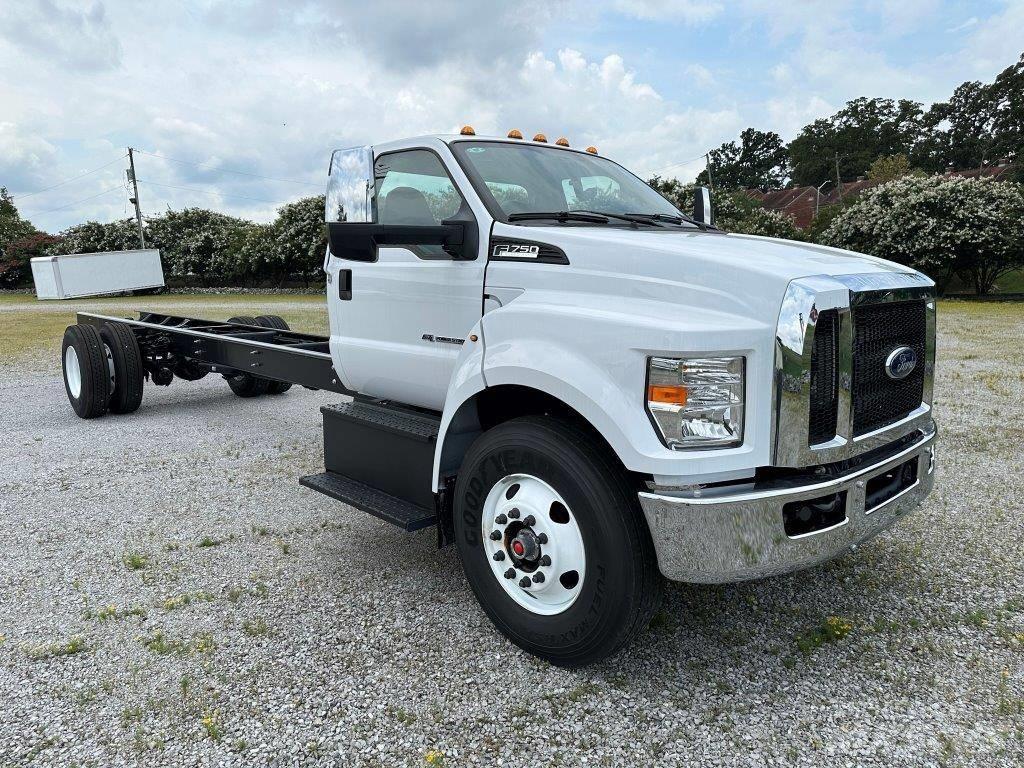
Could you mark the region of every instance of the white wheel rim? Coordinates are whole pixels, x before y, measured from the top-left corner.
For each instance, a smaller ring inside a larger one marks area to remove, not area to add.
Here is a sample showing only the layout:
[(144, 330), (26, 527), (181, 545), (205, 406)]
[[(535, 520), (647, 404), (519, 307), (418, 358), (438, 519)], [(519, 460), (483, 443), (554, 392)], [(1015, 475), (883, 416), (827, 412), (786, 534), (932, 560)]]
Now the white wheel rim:
[(80, 396), (81, 392), (81, 372), (79, 360), (77, 353), (74, 347), (69, 345), (66, 350), (64, 362), (65, 364), (65, 376), (68, 389), (72, 397), (77, 400)]
[[(501, 479), (490, 491), (483, 506), (481, 525), (483, 546), (494, 577), (510, 597), (523, 608), (540, 615), (554, 615), (566, 611), (579, 596), (584, 581), (586, 560), (582, 535), (575, 515), (558, 493), (544, 481), (531, 475), (515, 474)], [(523, 579), (530, 581), (525, 587)]]
[(110, 392), (113, 393), (116, 381), (114, 364), (112, 351), (108, 345), (104, 344), (104, 352), (107, 364), (110, 383)]

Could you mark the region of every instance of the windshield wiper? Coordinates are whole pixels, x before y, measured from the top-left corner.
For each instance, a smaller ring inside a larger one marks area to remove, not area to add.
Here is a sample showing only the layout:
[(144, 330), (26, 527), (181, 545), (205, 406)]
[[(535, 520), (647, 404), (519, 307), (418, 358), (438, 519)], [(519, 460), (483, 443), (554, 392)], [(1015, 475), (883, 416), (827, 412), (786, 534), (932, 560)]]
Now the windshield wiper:
[(632, 213), (627, 215), (639, 218), (643, 220), (649, 220), (669, 222), (674, 224), (681, 225), (685, 222), (695, 225), (703, 231), (707, 231), (708, 226), (688, 216), (681, 216), (659, 213)]
[(556, 212), (518, 212), (507, 215), (508, 222), (517, 221), (549, 219), (561, 222), (572, 221), (607, 224), (609, 221), (608, 215), (587, 212), (565, 211), (560, 211)]

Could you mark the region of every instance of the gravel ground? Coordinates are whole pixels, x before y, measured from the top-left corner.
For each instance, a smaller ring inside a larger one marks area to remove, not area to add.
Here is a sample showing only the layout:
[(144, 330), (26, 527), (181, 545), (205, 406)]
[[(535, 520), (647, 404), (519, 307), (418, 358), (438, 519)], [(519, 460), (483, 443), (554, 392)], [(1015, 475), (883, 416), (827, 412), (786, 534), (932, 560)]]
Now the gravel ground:
[(919, 512), (857, 552), (802, 574), (727, 587), (670, 585), (664, 608), (634, 646), (607, 663), (581, 671), (563, 671), (520, 653), (493, 630), (464, 582), (454, 550), (436, 550), (433, 532), (410, 535), (298, 486), (297, 477), (321, 468), (319, 406), (338, 397), (301, 390), (248, 402), (234, 397), (219, 377), (148, 390), (138, 414), (86, 422), (74, 418), (64, 395), (56, 356), (51, 352), (2, 367), (0, 409), (6, 455), (0, 478), (0, 766), (235, 765), (626, 765), (965, 765), (1024, 765), (1024, 501), (1022, 401), (1024, 397), (1024, 306), (944, 305), (940, 313), (942, 362), (938, 386), (941, 433), (938, 490)]

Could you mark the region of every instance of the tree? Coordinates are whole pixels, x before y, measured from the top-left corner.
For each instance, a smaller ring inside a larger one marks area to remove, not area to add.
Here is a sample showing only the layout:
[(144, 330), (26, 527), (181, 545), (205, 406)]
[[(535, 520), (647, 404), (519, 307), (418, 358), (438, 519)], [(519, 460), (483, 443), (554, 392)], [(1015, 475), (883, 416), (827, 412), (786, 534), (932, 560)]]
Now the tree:
[[(804, 238), (799, 229), (795, 226), (790, 218), (778, 212), (765, 210), (761, 203), (740, 191), (730, 192), (716, 191), (712, 196), (712, 205), (716, 227), (728, 232), (759, 235), (799, 240)], [(692, 207), (694, 184), (682, 184), (674, 179), (664, 180), (656, 176), (647, 182), (685, 213)]]
[(138, 247), (138, 236), (136, 223), (132, 218), (106, 223), (91, 221), (70, 227), (62, 232), (59, 241), (50, 248), (50, 252), (56, 254), (88, 253), (134, 249)]
[(35, 232), (35, 228), (29, 221), (22, 218), (12, 198), (5, 187), (0, 187), (0, 257), (4, 256), (7, 248), (10, 244)]
[(869, 167), (866, 175), (869, 180), (882, 183), (898, 179), (913, 174), (921, 175), (921, 172), (912, 167), (906, 155), (900, 154), (896, 155), (884, 155), (877, 158)]
[(764, 190), (781, 187), (785, 182), (788, 175), (789, 154), (780, 136), (773, 132), (762, 132), (750, 127), (741, 132), (739, 146), (734, 142), (723, 143), (719, 148), (710, 152), (711, 179), (706, 169), (697, 176), (697, 184), (713, 185), (716, 190), (760, 189)]
[(282, 276), (289, 275), (301, 275), (306, 282), (322, 268), (327, 246), (327, 238), (324, 220), (325, 199), (322, 195), (302, 199), (281, 207), (274, 225), (278, 251), (281, 259)]
[(912, 101), (861, 97), (848, 102), (844, 108), (831, 117), (817, 120), (804, 128), (788, 147), (792, 170), (792, 184), (816, 186), (827, 180), (836, 178), (836, 156), (839, 162), (839, 176), (844, 181), (851, 181), (866, 173), (871, 163), (879, 156), (901, 154), (910, 156), (924, 134), (922, 105)]
[(31, 259), (46, 254), (48, 250), (59, 242), (59, 238), (42, 232), (34, 231), (23, 237), (8, 243), (3, 253), (0, 257), (0, 287), (7, 288), (14, 288), (29, 283), (31, 279)]
[(859, 199), (837, 214), (821, 237), (823, 243), (867, 253), (911, 266), (931, 275), (942, 290), (954, 275), (959, 275), (981, 295), (991, 292), (1001, 276), (1024, 265), (1024, 187), (1016, 183), (958, 177), (933, 177), (908, 177), (865, 190)]
[(990, 85), (975, 80), (966, 82), (957, 87), (948, 101), (934, 103), (924, 117), (925, 136), (912, 159), (920, 167), (933, 172), (943, 171), (950, 167), (959, 170), (982, 167), (1003, 158), (1024, 156), (1024, 54), (1018, 62), (1002, 71)]
[(243, 273), (238, 257), (238, 250), (243, 239), (244, 232), (252, 223), (239, 218), (199, 208), (187, 208), (181, 211), (170, 211), (162, 216), (147, 220), (149, 234), (146, 241), (161, 249), (163, 264), (170, 274), (177, 277), (199, 276), (206, 285), (212, 279), (231, 280), (240, 277)]

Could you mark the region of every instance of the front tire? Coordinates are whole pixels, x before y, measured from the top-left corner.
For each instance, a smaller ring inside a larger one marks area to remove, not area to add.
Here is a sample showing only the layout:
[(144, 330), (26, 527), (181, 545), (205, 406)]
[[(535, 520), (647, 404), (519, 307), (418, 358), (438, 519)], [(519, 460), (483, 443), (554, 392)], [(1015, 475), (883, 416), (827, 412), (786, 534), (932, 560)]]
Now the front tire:
[(558, 666), (575, 667), (598, 662), (623, 648), (647, 625), (659, 602), (663, 585), (655, 554), (636, 495), (620, 465), (583, 430), (551, 417), (527, 417), (509, 421), (481, 435), (467, 453), (455, 489), (454, 525), (457, 548), (471, 588), (495, 626), (517, 646)]

